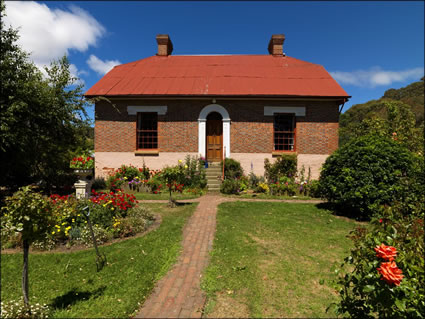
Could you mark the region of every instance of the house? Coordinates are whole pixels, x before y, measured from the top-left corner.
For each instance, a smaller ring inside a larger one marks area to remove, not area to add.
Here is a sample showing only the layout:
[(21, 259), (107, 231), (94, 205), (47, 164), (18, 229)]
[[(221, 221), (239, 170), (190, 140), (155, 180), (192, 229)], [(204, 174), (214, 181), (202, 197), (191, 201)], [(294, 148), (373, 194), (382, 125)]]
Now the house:
[(158, 50), (156, 55), (133, 62), (116, 66), (85, 93), (87, 98), (98, 98), (95, 104), (95, 142), (96, 176), (104, 175), (108, 169), (117, 168), (122, 164), (140, 166), (145, 162), (150, 169), (159, 169), (166, 165), (174, 165), (188, 154), (194, 156), (203, 156), (212, 162), (220, 161), (224, 155), (240, 161), (246, 173), (252, 172), (263, 176), (265, 158), (271, 159), (283, 153), (297, 153), (299, 167), (311, 168), (313, 178), (318, 178), (321, 165), (338, 146), (338, 122), (340, 109), (350, 96), (337, 83), (322, 66), (287, 56), (283, 51), (284, 35), (272, 35), (268, 47), (269, 55), (172, 55), (173, 45), (168, 35), (157, 35)]

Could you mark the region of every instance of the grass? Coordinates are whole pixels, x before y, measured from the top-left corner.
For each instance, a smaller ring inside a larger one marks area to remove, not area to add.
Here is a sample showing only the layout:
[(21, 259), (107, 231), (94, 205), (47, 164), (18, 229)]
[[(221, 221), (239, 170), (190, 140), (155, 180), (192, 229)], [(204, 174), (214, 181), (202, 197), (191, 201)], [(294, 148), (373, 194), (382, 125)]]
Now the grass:
[(333, 216), (329, 211), (317, 208), (314, 204), (255, 202), (232, 202), (221, 204), (218, 209), (216, 235), (209, 265), (205, 273), (202, 286), (207, 293), (208, 299), (205, 316), (215, 317), (335, 317), (335, 313), (326, 313), (327, 306), (339, 299), (332, 283), (336, 276), (332, 270), (333, 266), (339, 265), (348, 254), (352, 243), (346, 236), (357, 224), (353, 221)]
[(313, 198), (308, 196), (299, 196), (293, 197), (295, 196), (272, 195), (264, 193), (257, 193), (253, 194), (246, 194), (232, 195), (228, 195), (222, 194), (223, 196), (235, 198), (243, 198), (264, 199), (269, 199), (288, 200), (317, 200), (317, 198)]
[[(100, 247), (101, 252), (105, 253), (108, 263), (100, 272), (96, 272), (95, 253), (93, 249), (71, 253), (61, 253), (29, 254), (29, 277), (30, 303), (32, 298), (36, 302), (48, 304), (53, 310), (52, 316), (57, 318), (122, 317), (128, 317), (135, 313), (154, 287), (155, 282), (165, 274), (176, 260), (181, 248), (182, 228), (195, 209), (197, 204), (182, 205), (172, 209), (167, 208), (165, 204), (144, 204), (156, 213), (160, 213), (162, 217), (162, 224), (158, 229), (149, 233), (145, 236), (116, 243), (109, 246)], [(21, 287), (22, 253), (16, 254), (2, 254), (2, 266), (1, 277), (2, 301), (22, 299)]]

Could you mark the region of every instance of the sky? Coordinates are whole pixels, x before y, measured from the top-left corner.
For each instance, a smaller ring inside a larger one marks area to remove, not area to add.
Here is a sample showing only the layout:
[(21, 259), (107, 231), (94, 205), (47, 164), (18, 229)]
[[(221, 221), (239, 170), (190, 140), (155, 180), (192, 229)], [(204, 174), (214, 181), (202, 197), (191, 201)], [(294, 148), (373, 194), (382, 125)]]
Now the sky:
[[(19, 29), (19, 43), (24, 50), (31, 53), (31, 58), (40, 69), (66, 54), (70, 60), (72, 73), (80, 78), (86, 91), (115, 65), (139, 60), (156, 54), (157, 46), (155, 38), (157, 34), (169, 34), (173, 44), (173, 55), (222, 54), (268, 54), (267, 47), (272, 34), (285, 34), (284, 51), (287, 56), (322, 65), (352, 98), (344, 105), (344, 112), (353, 105), (380, 98), (388, 88), (400, 88), (420, 79), (424, 74), (424, 1), (379, 1), (375, 2), (293, 1), (125, 1), (6, 1), (6, 24)], [(93, 119), (93, 107), (88, 112)]]

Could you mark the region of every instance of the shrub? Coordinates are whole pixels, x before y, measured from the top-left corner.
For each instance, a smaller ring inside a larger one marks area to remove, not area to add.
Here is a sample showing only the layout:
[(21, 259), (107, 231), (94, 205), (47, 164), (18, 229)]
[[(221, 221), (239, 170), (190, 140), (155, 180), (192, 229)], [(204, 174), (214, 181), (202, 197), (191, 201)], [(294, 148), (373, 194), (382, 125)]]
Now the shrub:
[[(97, 245), (101, 245), (108, 241), (111, 237), (111, 236), (105, 229), (100, 226), (96, 224), (94, 224), (93, 226), (92, 224), (93, 231)], [(80, 237), (77, 241), (88, 247), (92, 247), (93, 245), (93, 241), (91, 233), (91, 231), (88, 225), (86, 225), (81, 229), (81, 233)]]
[[(240, 162), (230, 158), (226, 158), (224, 161), (224, 166), (225, 164), (224, 171), (224, 175), (225, 179), (229, 178), (231, 179), (236, 178), (240, 178), (243, 174), (243, 170), (241, 166)], [(223, 160), (220, 165), (223, 170)]]
[(328, 157), (323, 167), (320, 177), (320, 190), (323, 196), (331, 202), (360, 218), (369, 218), (381, 204), (390, 204), (393, 200), (404, 197), (407, 191), (405, 184), (414, 183), (415, 169), (415, 155), (399, 144), (385, 137), (369, 135), (352, 140)]
[(270, 190), (268, 185), (266, 183), (262, 182), (263, 183), (259, 183), (257, 187), (255, 188), (255, 192), (260, 193), (269, 193)]
[(295, 178), (297, 171), (297, 154), (284, 154), (279, 156), (274, 163), (270, 163), (269, 159), (266, 158), (264, 162), (265, 176), (266, 180), (270, 183), (274, 183), (278, 181), (280, 177), (289, 177), (293, 179)]
[(355, 243), (350, 255), (341, 266), (343, 271), (338, 282), (341, 286), (340, 295), (341, 299), (339, 303), (335, 305), (338, 314), (354, 317), (371, 318), (379, 317), (386, 318), (423, 318), (425, 314), (424, 233), (424, 214), (410, 213), (399, 203), (395, 203), (392, 207), (381, 207), (379, 212), (372, 220), (368, 229), (360, 227), (351, 232), (351, 238)]
[(239, 193), (241, 190), (241, 184), (240, 180), (236, 179), (225, 179), (222, 183), (220, 189), (221, 192), (225, 194), (239, 194)]
[(91, 185), (92, 189), (93, 189), (97, 191), (99, 190), (103, 190), (107, 188), (105, 178), (103, 177), (96, 177), (93, 182), (92, 187)]
[(265, 182), (265, 180), (263, 176), (258, 176), (251, 172), (248, 176), (248, 186), (252, 189), (256, 189), (259, 184)]
[(319, 181), (317, 180), (311, 180), (308, 184), (307, 189), (308, 187), (308, 195), (315, 198), (320, 198), (321, 196), (320, 192)]
[(184, 164), (179, 164), (183, 169), (184, 174), (181, 176), (181, 180), (178, 181), (179, 183), (184, 185), (185, 187), (189, 187), (193, 188), (197, 187), (201, 188), (205, 188), (207, 184), (205, 169), (202, 161), (196, 157), (192, 157), (188, 154), (185, 159)]

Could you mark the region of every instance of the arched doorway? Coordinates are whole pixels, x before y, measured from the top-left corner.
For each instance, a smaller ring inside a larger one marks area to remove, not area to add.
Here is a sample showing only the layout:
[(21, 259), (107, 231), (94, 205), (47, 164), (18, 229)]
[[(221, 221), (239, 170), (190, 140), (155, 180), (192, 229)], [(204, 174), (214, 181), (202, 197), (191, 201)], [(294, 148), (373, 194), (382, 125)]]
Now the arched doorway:
[(223, 118), (219, 113), (215, 112), (208, 113), (206, 124), (206, 157), (209, 162), (218, 162), (222, 160), (223, 152)]

